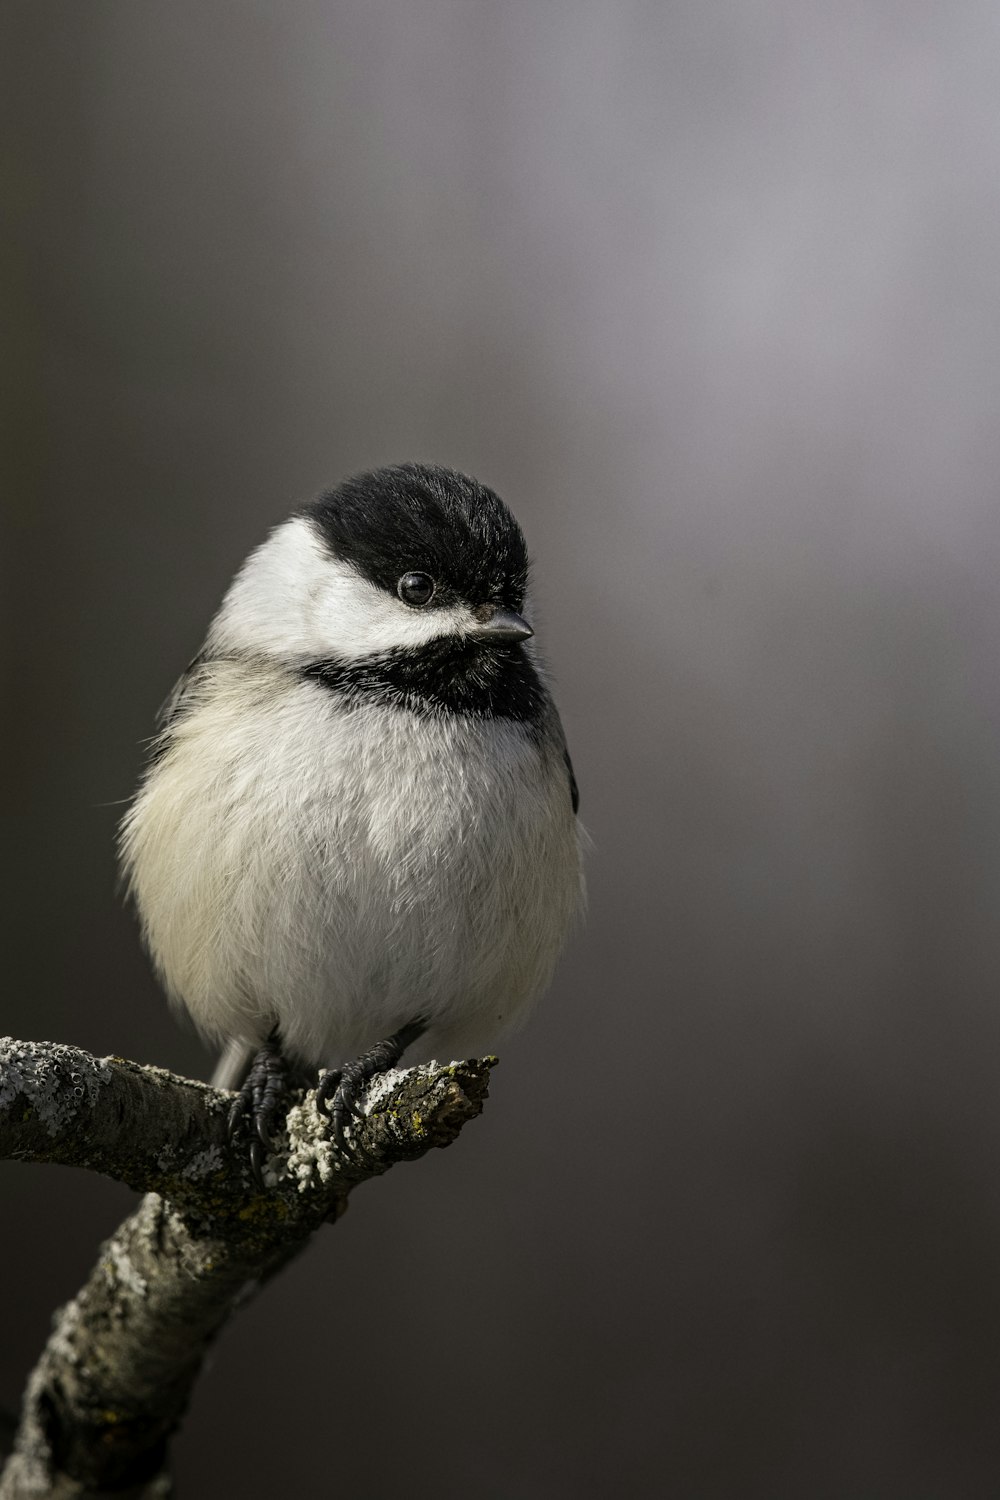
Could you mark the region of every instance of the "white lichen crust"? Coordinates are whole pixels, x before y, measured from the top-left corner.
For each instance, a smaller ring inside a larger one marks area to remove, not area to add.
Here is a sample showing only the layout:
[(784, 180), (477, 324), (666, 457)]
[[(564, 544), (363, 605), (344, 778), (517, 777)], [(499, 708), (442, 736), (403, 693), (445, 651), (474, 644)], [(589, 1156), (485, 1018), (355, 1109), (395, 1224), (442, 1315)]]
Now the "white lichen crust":
[(58, 1044), (47, 1044), (43, 1052), (35, 1044), (18, 1041), (10, 1037), (1, 1037), (0, 1042), (0, 1110), (8, 1108), (18, 1096), (30, 1098), (37, 1118), (51, 1137), (59, 1135), (81, 1109), (91, 1107), (101, 1086), (110, 1083), (112, 1074), (107, 1059), (99, 1060), (78, 1049)]

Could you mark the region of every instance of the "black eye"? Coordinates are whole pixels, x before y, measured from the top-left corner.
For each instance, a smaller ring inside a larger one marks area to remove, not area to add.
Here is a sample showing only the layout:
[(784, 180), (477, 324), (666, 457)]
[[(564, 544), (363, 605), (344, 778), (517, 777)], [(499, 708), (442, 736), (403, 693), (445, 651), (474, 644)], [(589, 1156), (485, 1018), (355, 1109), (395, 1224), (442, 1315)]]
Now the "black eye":
[(397, 592), (401, 600), (415, 606), (424, 606), (431, 600), (435, 590), (435, 582), (430, 576), (423, 572), (415, 571), (404, 574), (399, 580), (397, 587)]

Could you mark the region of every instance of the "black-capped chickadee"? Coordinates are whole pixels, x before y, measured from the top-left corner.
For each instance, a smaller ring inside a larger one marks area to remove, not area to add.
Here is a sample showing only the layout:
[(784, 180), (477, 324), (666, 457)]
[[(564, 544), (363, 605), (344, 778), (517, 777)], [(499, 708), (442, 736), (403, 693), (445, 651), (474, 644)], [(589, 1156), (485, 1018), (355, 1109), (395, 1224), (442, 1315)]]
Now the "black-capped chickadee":
[(299, 510), (250, 555), (226, 594), (204, 644), (168, 699), (148, 771), (122, 826), (121, 857), (151, 954), (171, 998), (185, 1006), (203, 1034), (228, 1044), (216, 1083), (243, 1089), (240, 1106), (265, 1144), (280, 1097), (284, 1058), (311, 1070), (340, 1061), (320, 1089), (340, 1143), (365, 1079), (394, 1064), (418, 1037), (422, 1058), (473, 1056), (518, 1024), (547, 984), (582, 896), (576, 788), (560, 722), (524, 614), (529, 565), (522, 531), (503, 502), (474, 479), (441, 468), (407, 463), (358, 475)]

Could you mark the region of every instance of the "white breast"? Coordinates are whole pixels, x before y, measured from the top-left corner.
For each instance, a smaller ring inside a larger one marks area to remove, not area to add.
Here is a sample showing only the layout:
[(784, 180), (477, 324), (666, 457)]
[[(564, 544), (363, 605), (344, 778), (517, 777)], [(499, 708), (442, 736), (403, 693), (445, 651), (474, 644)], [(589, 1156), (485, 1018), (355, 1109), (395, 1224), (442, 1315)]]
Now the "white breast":
[(353, 1056), (408, 1021), (424, 1015), (433, 1025), (412, 1055), (457, 1057), (482, 1050), (519, 1022), (547, 983), (582, 894), (578, 842), (560, 744), (554, 736), (537, 746), (524, 727), (505, 720), (421, 717), (378, 705), (348, 709), (324, 687), (254, 663), (216, 662), (195, 706), (181, 718), (123, 825), (123, 856), (150, 948), (171, 997), (183, 1003), (205, 1033), (260, 1042), (277, 1020), (288, 1051), (316, 1066)]

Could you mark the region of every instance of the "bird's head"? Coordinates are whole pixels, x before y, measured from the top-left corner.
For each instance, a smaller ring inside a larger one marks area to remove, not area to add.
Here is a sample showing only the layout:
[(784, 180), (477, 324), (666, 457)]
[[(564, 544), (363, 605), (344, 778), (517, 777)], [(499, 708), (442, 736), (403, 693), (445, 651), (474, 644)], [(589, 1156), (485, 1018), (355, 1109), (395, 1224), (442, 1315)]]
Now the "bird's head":
[(232, 584), (209, 634), (210, 649), (267, 657), (333, 684), (391, 677), (407, 690), (440, 695), (466, 685), (474, 692), (531, 670), (522, 646), (534, 633), (524, 614), (529, 564), (523, 533), (505, 503), (487, 487), (458, 472), (421, 464), (404, 464), (355, 475), (300, 509), (253, 553)]

